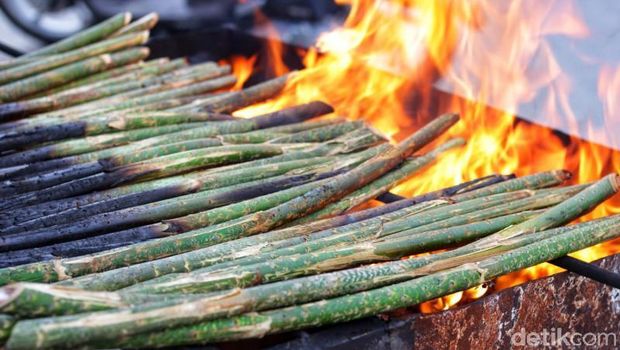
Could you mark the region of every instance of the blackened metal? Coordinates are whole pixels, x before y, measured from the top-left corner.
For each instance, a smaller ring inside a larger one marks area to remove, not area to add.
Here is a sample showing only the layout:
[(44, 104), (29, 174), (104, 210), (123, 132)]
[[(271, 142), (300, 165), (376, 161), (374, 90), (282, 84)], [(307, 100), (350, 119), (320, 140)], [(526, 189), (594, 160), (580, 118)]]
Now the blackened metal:
[(594, 280), (607, 285), (620, 289), (620, 274), (614, 273), (603, 269), (597, 266), (569, 256), (565, 256), (551, 261), (549, 263)]

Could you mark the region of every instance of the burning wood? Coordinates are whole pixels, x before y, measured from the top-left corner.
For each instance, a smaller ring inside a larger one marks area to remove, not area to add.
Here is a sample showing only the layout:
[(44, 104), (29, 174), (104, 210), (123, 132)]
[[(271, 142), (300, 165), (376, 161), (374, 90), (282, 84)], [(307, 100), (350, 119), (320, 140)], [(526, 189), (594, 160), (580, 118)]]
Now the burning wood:
[[(238, 91), (241, 76), (230, 75), (231, 67), (210, 62), (191, 66), (184, 60), (161, 59), (142, 62), (149, 52), (141, 47), (158, 18), (152, 14), (131, 23), (129, 14), (121, 14), (63, 41), (3, 64), (0, 73), (0, 162), (0, 195), (0, 285), (0, 337), (9, 349), (98, 347), (161, 347), (241, 339), (351, 320), (431, 300), (620, 236), (620, 219), (616, 214), (566, 226), (585, 215), (618, 192), (620, 177), (612, 173), (595, 182), (562, 186), (572, 175), (563, 169), (515, 175), (491, 175), (430, 191), (383, 206), (357, 211), (353, 210), (404, 182), (430, 164), (462, 154), (466, 140), (458, 134), (479, 137), (463, 130), (458, 113), (444, 113), (393, 145), (366, 123), (330, 117), (335, 108), (316, 99), (317, 94), (299, 95), (319, 73), (316, 67), (282, 76)], [(339, 90), (329, 99), (339, 113), (344, 100)], [(383, 16), (386, 9), (372, 9), (368, 18)], [(434, 52), (434, 59), (445, 58), (446, 52)], [(339, 59), (328, 53), (322, 63)]]

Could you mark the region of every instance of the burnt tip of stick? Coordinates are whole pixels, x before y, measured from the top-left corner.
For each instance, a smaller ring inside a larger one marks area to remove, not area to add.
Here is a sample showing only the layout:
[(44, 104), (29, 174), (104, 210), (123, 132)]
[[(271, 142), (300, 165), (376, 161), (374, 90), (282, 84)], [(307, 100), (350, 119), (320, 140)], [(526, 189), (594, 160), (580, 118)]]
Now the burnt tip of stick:
[(6, 103), (0, 104), (0, 122), (5, 121), (10, 118), (21, 117), (26, 116), (28, 109), (20, 102), (10, 102)]
[(331, 113), (335, 110), (332, 107), (326, 103), (321, 101), (316, 101), (308, 103), (286, 108), (278, 111), (258, 116), (252, 119), (256, 123), (259, 128), (265, 128), (282, 125), (301, 122), (320, 116)]
[(560, 179), (564, 181), (569, 180), (572, 178), (572, 174), (570, 171), (563, 169), (559, 169), (561, 170), (556, 170), (552, 172)]
[(617, 173), (613, 173), (608, 175), (609, 180), (614, 192), (618, 192), (620, 189), (620, 177)]

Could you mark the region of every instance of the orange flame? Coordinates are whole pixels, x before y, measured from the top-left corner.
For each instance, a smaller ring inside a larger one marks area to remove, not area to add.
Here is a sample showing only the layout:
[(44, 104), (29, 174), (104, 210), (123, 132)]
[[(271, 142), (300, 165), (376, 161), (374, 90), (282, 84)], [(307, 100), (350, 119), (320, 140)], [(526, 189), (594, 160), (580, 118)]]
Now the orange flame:
[(254, 55), (249, 58), (242, 56), (234, 56), (230, 57), (229, 62), (222, 62), (225, 63), (230, 63), (233, 74), (237, 77), (237, 81), (231, 89), (232, 91), (240, 90), (249, 77), (251, 76), (253, 69), (257, 57), (258, 56)]
[[(569, 1), (522, 1), (506, 2), (486, 0), (456, 1), (393, 0), (389, 1), (352, 0), (350, 13), (342, 27), (320, 36), (316, 47), (308, 51), (304, 58), (305, 69), (291, 79), (283, 93), (275, 99), (235, 112), (239, 116), (251, 116), (293, 105), (318, 100), (329, 102), (338, 114), (353, 119), (362, 118), (396, 140), (408, 135), (426, 120), (430, 110), (460, 112), (462, 120), (440, 142), (450, 137), (461, 136), (468, 140), (466, 147), (445, 154), (429, 169), (397, 187), (394, 192), (404, 195), (415, 195), (494, 173), (525, 175), (544, 170), (564, 168), (574, 173), (574, 182), (583, 183), (595, 180), (612, 171), (620, 172), (620, 152), (572, 137), (563, 139), (549, 129), (520, 121), (514, 117), (519, 105), (541, 95), (546, 96), (545, 111), (549, 118), (558, 119), (576, 130), (577, 124), (567, 101), (572, 84), (557, 62), (546, 40), (548, 34), (583, 38), (589, 32)], [(614, 97), (620, 90), (620, 68), (605, 67), (601, 72), (599, 90), (608, 123), (620, 110), (620, 100)], [(496, 290), (560, 271), (546, 263), (496, 279)], [(422, 304), (422, 311), (440, 310), (452, 306), (460, 300), (475, 299), (486, 292), (487, 287), (479, 287)], [(576, 252), (576, 256), (588, 261), (620, 251), (620, 239)], [(586, 220), (620, 212), (620, 196), (615, 196), (582, 219)], [(438, 82), (453, 88), (462, 98), (437, 93), (431, 87)], [(605, 127), (589, 125), (592, 136), (605, 131)], [(501, 111), (487, 107), (489, 102), (501, 107)]]

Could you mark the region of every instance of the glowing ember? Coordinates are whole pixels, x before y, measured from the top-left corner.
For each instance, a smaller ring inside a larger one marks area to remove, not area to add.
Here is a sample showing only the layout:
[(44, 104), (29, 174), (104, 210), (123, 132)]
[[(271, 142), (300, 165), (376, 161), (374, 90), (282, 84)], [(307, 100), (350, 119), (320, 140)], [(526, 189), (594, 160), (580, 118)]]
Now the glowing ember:
[[(467, 146), (447, 154), (428, 170), (396, 188), (395, 193), (408, 196), (441, 188), (494, 173), (525, 175), (544, 170), (564, 168), (575, 174), (574, 182), (590, 182), (612, 171), (620, 172), (620, 152), (574, 138), (562, 140), (549, 129), (517, 121), (514, 115), (520, 104), (530, 101), (544, 91), (547, 118), (564, 118), (573, 115), (566, 103), (571, 81), (561, 70), (546, 41), (548, 35), (587, 36), (588, 30), (568, 2), (562, 1), (430, 1), (416, 0), (386, 1), (358, 0), (351, 2), (350, 14), (342, 27), (320, 37), (316, 47), (305, 54), (304, 61), (306, 68), (293, 78), (279, 98), (237, 112), (237, 116), (250, 116), (313, 100), (323, 100), (334, 106), (337, 114), (353, 119), (364, 118), (376, 128), (398, 140), (421, 124), (431, 103), (430, 92), (439, 77), (467, 99), (454, 97), (441, 103), (440, 109), (459, 112), (463, 120), (445, 137), (462, 136), (468, 140)], [(620, 102), (615, 96), (620, 89), (620, 70), (605, 66), (599, 78), (599, 92), (608, 122), (620, 111)], [(547, 263), (498, 278), (495, 287), (499, 289), (560, 271)], [(448, 308), (463, 299), (470, 300), (482, 296), (488, 288), (479, 287), (422, 304), (421, 309), (426, 312)], [(620, 241), (616, 240), (578, 252), (573, 255), (589, 261), (620, 251)], [(620, 198), (616, 197), (586, 216), (584, 220), (620, 212)], [(503, 112), (487, 108), (487, 101), (499, 101)], [(416, 111), (407, 113), (406, 107), (412, 96), (416, 99)], [(592, 135), (606, 132), (605, 128), (589, 125)], [(270, 44), (270, 52), (280, 52), (276, 40)], [(561, 121), (576, 128), (576, 118)], [(453, 65), (452, 56), (458, 56), (459, 66)], [(279, 70), (283, 69), (279, 60), (273, 65)]]

